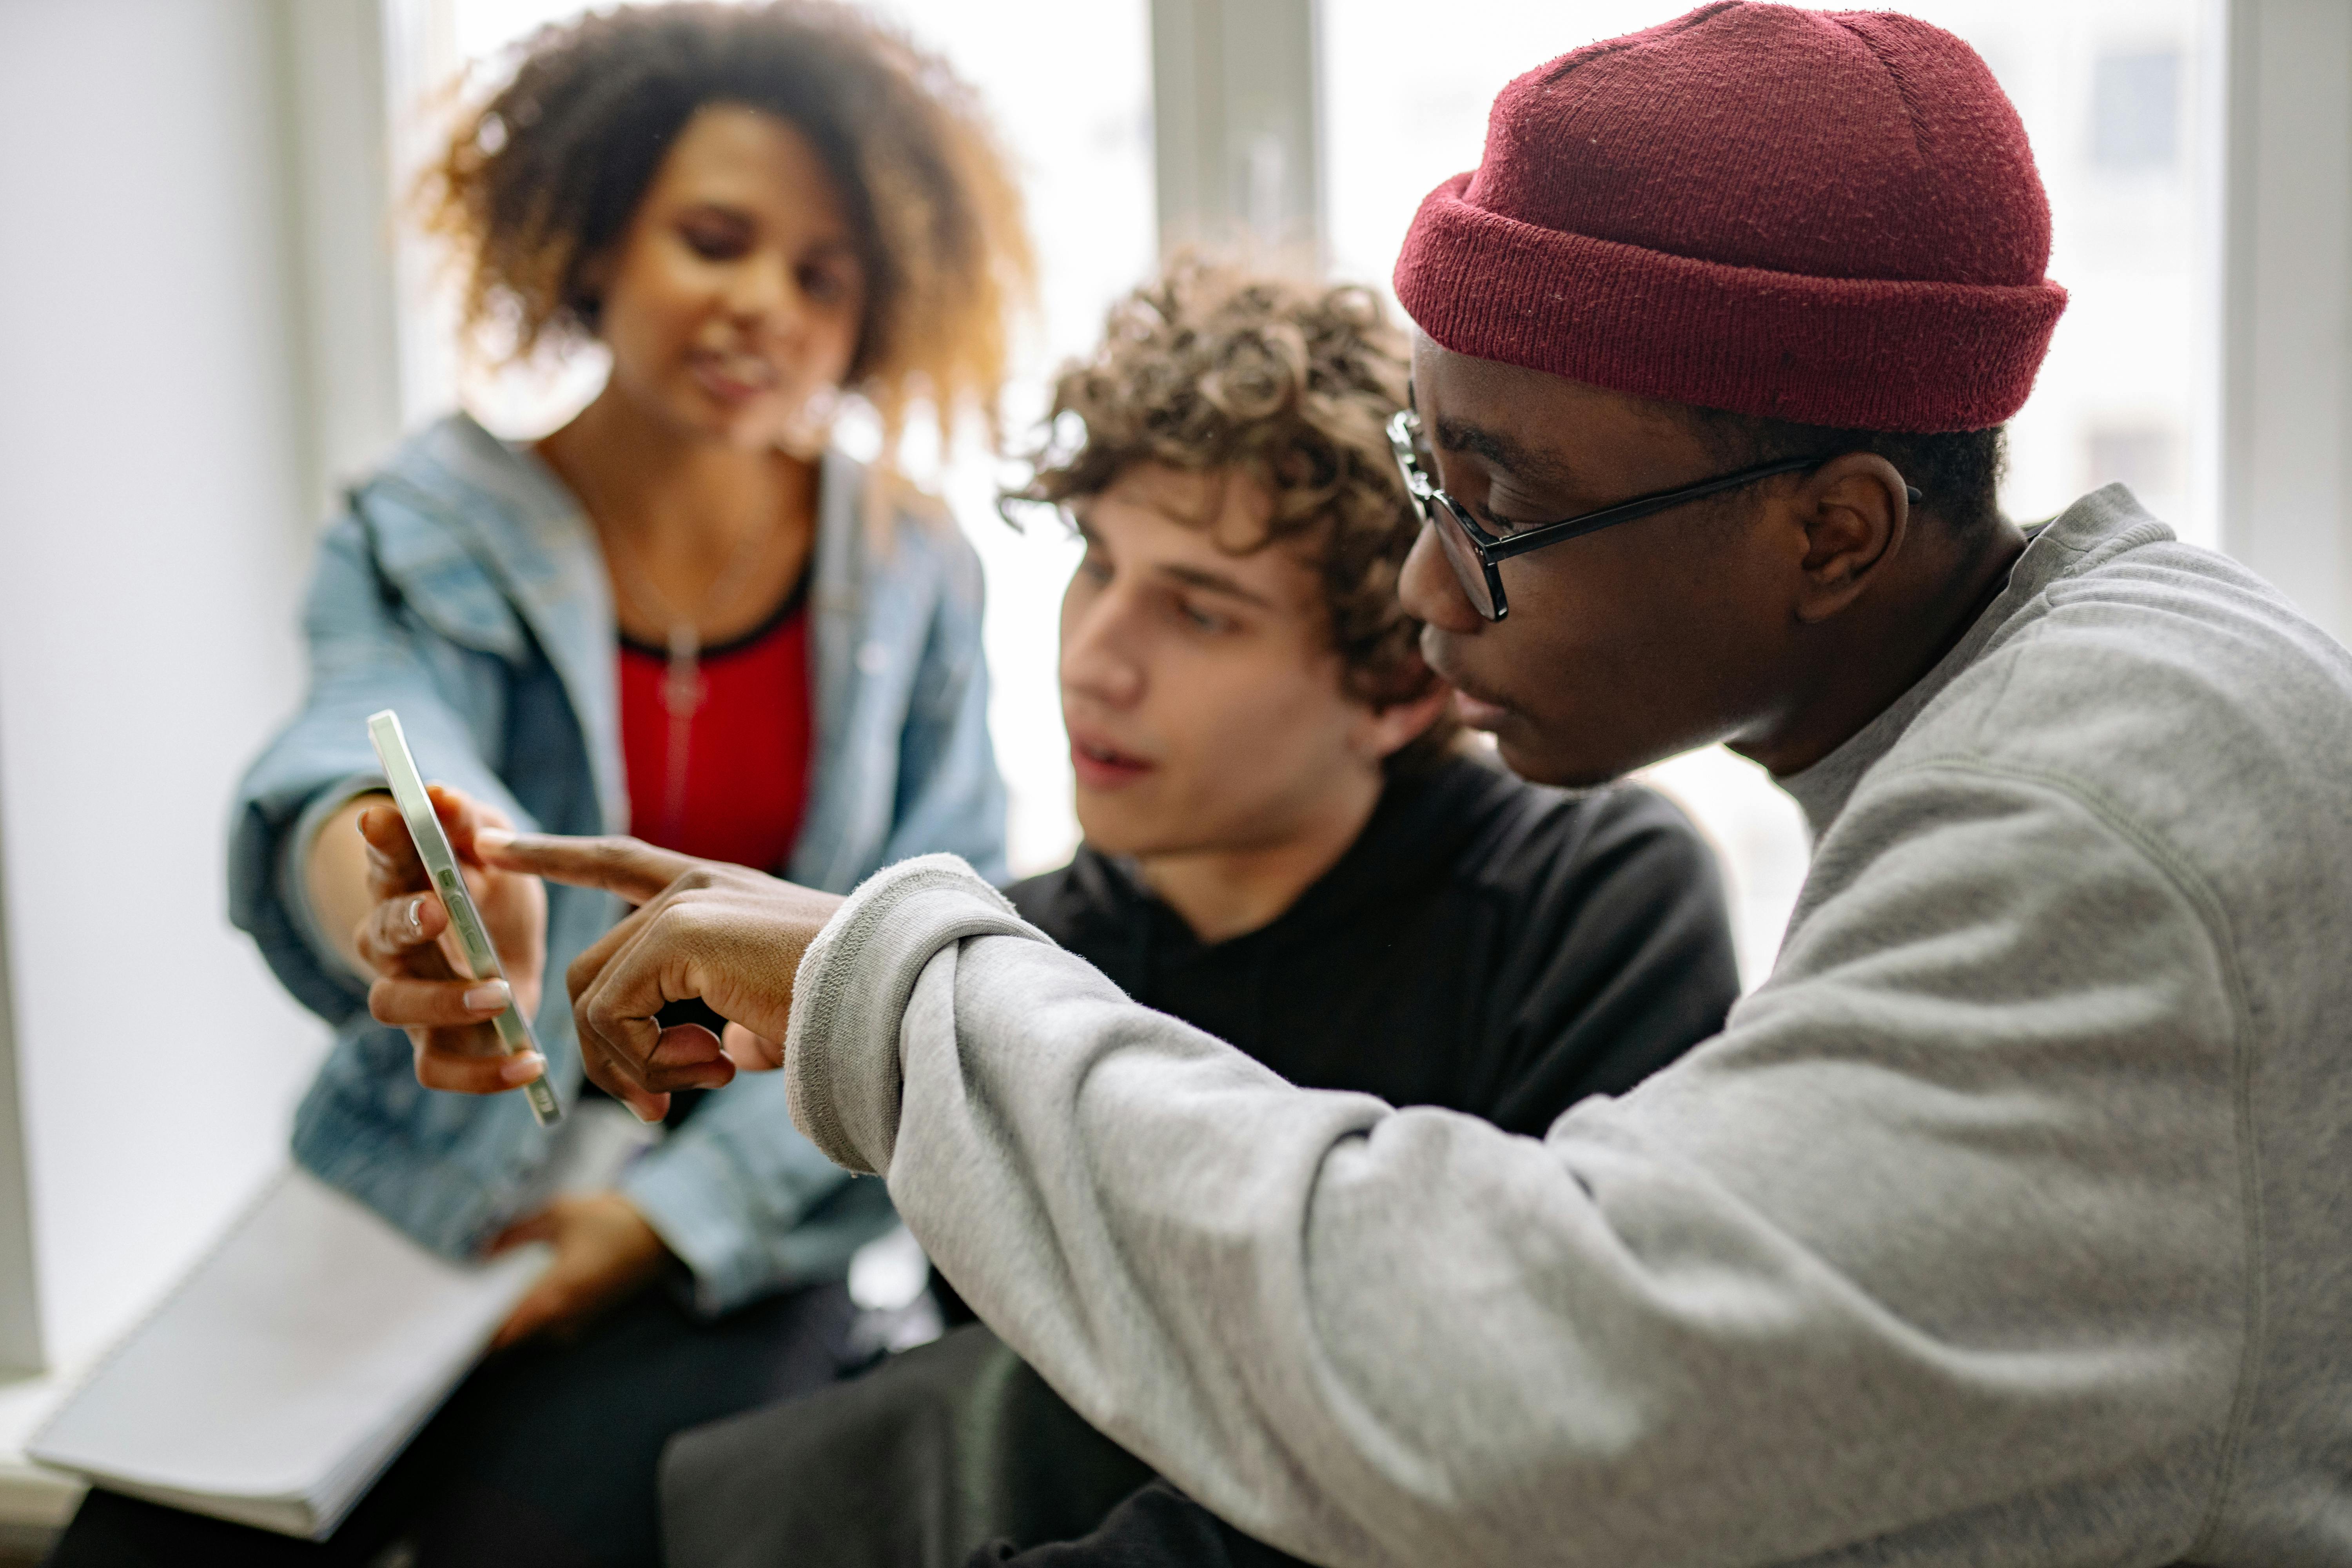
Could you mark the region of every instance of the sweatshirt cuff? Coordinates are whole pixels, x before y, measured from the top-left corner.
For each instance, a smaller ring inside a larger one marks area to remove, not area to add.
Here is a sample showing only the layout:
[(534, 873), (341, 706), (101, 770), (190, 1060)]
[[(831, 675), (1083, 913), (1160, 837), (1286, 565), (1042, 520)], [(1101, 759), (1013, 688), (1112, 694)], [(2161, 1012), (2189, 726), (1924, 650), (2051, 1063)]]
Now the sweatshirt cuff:
[(807, 950), (799, 964), (785, 1047), (788, 1102), (794, 1125), (830, 1159), (855, 1173), (887, 1174), (904, 1090), (899, 1040), (903, 1016), (923, 969), (940, 950), (969, 936), (1001, 934), (1051, 941), (1020, 919), (1013, 905), (959, 858), (944, 854), (918, 857), (880, 871), (860, 885)]

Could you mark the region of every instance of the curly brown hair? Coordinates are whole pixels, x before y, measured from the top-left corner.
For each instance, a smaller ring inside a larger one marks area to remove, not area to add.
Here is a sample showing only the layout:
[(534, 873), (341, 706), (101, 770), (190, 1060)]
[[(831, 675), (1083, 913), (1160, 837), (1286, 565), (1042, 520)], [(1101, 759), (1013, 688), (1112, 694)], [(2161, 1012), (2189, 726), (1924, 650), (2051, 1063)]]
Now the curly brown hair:
[(420, 179), (415, 199), (426, 229), (450, 241), (462, 276), (465, 326), (476, 343), (499, 359), (521, 360), (544, 342), (594, 336), (600, 302), (588, 281), (593, 261), (621, 237), (673, 141), (700, 107), (724, 102), (772, 113), (806, 135), (832, 174), (851, 213), (868, 280), (866, 313), (847, 386), (875, 405), (892, 447), (912, 402), (928, 399), (945, 436), (962, 413), (978, 413), (992, 435), (1008, 353), (1008, 315), (1034, 291), (1034, 269), (1017, 188), (977, 96), (938, 58), (862, 11), (826, 0), (775, 0), (767, 5), (679, 4), (621, 7), (542, 28), (522, 44), (520, 62), (503, 88), (465, 110), (441, 157)]
[[(1248, 551), (1295, 541), (1314, 559), (1349, 695), (1380, 707), (1417, 700), (1436, 682), (1417, 649), (1421, 626), (1398, 602), (1397, 577), (1420, 528), (1384, 430), (1405, 400), (1408, 343), (1370, 289), (1302, 283), (1188, 256), (1112, 307), (1098, 350), (1060, 372), (1027, 483), (1003, 496), (1008, 519), (1024, 504), (1063, 506), (1106, 491), (1126, 469), (1148, 462), (1190, 472), (1239, 472), (1261, 486), (1274, 504), (1265, 533)], [(1392, 769), (1425, 762), (1452, 747), (1458, 728), (1449, 710), (1390, 762)]]

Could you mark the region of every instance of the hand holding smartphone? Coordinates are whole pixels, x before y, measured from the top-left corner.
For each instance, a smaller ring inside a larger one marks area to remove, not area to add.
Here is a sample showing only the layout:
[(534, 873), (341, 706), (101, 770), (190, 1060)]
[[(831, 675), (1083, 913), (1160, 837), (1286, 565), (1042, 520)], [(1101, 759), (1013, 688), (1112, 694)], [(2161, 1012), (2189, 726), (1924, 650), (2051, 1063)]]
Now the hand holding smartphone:
[[(394, 711), (388, 709), (372, 715), (368, 721), (371, 738), (396, 804), (428, 876), (449, 917), (469, 979), (505, 979), (502, 964), (465, 883), (453, 847), (433, 805)], [(539, 1050), (530, 1022), (512, 1001), (491, 1022), (509, 1055)], [(520, 1087), (540, 1126), (551, 1127), (562, 1118), (561, 1106), (544, 1075)]]

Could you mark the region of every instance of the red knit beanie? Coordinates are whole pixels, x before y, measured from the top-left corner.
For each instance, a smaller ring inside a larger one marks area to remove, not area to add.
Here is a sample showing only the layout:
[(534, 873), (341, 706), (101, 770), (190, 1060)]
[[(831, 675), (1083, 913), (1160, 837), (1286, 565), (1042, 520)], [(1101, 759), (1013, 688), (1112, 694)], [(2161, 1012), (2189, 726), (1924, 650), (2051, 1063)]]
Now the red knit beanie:
[(2044, 277), (2051, 236), (2049, 209), (2020, 120), (1981, 59), (1958, 37), (1910, 17), (1725, 0), (1645, 31), (1578, 49), (1508, 84), (1494, 103), (1481, 166), (1440, 185), (1419, 208), (1393, 276), (1399, 301), (1441, 346), (1641, 396), (1818, 425), (1906, 433), (1978, 429), (2003, 422), (2025, 402), (2066, 294)]

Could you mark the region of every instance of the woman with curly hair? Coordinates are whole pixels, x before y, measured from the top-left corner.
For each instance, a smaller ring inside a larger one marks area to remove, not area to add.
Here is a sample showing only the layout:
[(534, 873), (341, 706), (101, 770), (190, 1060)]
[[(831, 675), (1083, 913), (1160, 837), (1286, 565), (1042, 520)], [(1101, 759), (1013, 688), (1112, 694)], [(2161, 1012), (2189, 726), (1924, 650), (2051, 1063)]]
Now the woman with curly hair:
[[(591, 340), (610, 352), (610, 376), (581, 415), (537, 444), (502, 443), (461, 413), (424, 430), (359, 486), (323, 542), (308, 609), (310, 696), (247, 776), (231, 847), (233, 911), (292, 993), (339, 1027), (337, 1044), (298, 1113), (293, 1149), (302, 1165), (451, 1258), (532, 1238), (551, 1244), (554, 1262), (499, 1331), (500, 1346), (329, 1542), (312, 1546), (96, 1494), (60, 1546), (58, 1562), (361, 1562), (404, 1537), (419, 1563), (653, 1562), (655, 1459), (670, 1431), (838, 1375), (852, 1310), (842, 1283), (851, 1252), (893, 1222), (879, 1183), (851, 1183), (793, 1131), (773, 1078), (673, 1116), (656, 1143), (590, 1190), (547, 1195), (554, 1149), (518, 1097), (431, 1093), (545, 1074), (567, 1105), (585, 1092), (562, 973), (621, 912), (615, 901), (471, 866), (476, 893), (547, 1058), (500, 1058), (487, 1022), (509, 1002), (505, 987), (457, 981), (439, 942), (447, 917), (424, 884), (367, 742), (365, 715), (397, 709), (465, 857), (482, 826), (616, 832), (845, 891), (883, 864), (940, 849), (1003, 874), (1003, 795), (986, 731), (978, 562), (950, 524), (888, 476), (887, 452), (919, 404), (941, 425), (992, 413), (1006, 357), (1006, 313), (1032, 277), (1014, 189), (972, 95), (940, 61), (845, 5), (783, 3), (627, 7), (540, 32), (506, 86), (474, 109), (422, 187), (430, 226), (455, 244), (469, 325), (509, 355)], [(827, 443), (827, 420), (845, 396), (880, 414), (886, 461), (866, 468)]]

